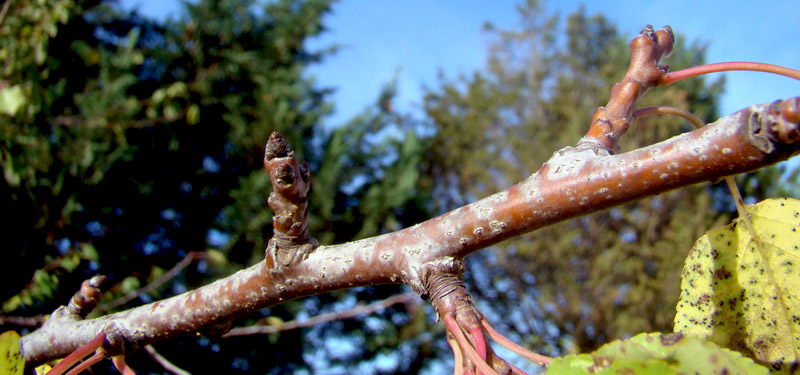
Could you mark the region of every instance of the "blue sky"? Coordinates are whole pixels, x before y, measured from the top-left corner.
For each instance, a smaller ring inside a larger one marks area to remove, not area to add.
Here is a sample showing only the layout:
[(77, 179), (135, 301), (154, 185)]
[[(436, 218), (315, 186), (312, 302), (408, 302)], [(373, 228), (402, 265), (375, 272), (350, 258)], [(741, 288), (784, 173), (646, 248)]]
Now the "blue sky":
[[(394, 106), (401, 111), (419, 111), (423, 85), (435, 86), (439, 69), (449, 78), (483, 68), (488, 40), (481, 31), (484, 22), (489, 21), (502, 29), (513, 28), (519, 20), (515, 8), (519, 2), (507, 0), (483, 1), (474, 0), (450, 1), (416, 0), (392, 1), (381, 0), (369, 1), (345, 0), (334, 4), (333, 11), (324, 21), (329, 30), (311, 42), (310, 46), (325, 46), (336, 43), (345, 48), (310, 71), (322, 86), (337, 88), (333, 99), (337, 112), (326, 121), (332, 125), (344, 122), (374, 101), (381, 86), (398, 72), (399, 96)], [(631, 0), (584, 2), (575, 0), (550, 2), (546, 7), (566, 15), (584, 3), (588, 14), (602, 12), (616, 23), (623, 35), (633, 36), (647, 23), (657, 27), (668, 24), (691, 40), (708, 42), (708, 62), (759, 61), (800, 69), (800, 23), (796, 20), (800, 11), (800, 0), (753, 1), (714, 1), (692, 0), (651, 1)], [(726, 114), (752, 104), (800, 95), (800, 82), (761, 73), (736, 72), (728, 74), (727, 92), (723, 99), (722, 112)], [(181, 5), (179, 0), (121, 0), (124, 7), (138, 7), (143, 14), (159, 18), (180, 16)]]

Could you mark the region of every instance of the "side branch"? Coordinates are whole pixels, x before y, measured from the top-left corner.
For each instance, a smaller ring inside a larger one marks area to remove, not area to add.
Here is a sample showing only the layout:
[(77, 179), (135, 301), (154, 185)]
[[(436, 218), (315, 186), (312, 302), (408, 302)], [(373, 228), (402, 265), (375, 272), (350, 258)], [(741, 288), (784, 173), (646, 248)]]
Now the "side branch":
[(668, 66), (658, 64), (660, 59), (669, 55), (673, 49), (674, 35), (672, 30), (668, 25), (656, 31), (648, 24), (630, 43), (631, 58), (627, 72), (621, 81), (613, 86), (609, 101), (605, 107), (598, 108), (593, 116), (590, 128), (581, 143), (588, 147), (600, 146), (606, 150), (612, 152), (616, 150), (618, 140), (627, 130), (632, 120), (631, 116), (635, 106), (640, 98), (651, 88), (658, 86), (667, 72)]
[(274, 235), (268, 244), (266, 252), (266, 261), (269, 269), (279, 271), (286, 267), (297, 263), (317, 247), (318, 243), (308, 235), (308, 195), (310, 188), (310, 171), (307, 162), (299, 163), (296, 159), (285, 138), (277, 132), (273, 132), (268, 140), (265, 152), (264, 165), (270, 176), (274, 191), (269, 195), (268, 204), (274, 210), (273, 221)]
[(63, 357), (103, 332), (123, 343), (119, 350), (137, 349), (152, 343), (225, 324), (238, 317), (287, 300), (349, 287), (404, 282), (421, 294), (425, 293), (427, 281), (421, 271), (431, 264), (461, 257), (513, 236), (557, 222), (688, 185), (749, 171), (786, 159), (800, 150), (800, 96), (789, 100), (753, 106), (721, 119), (705, 127), (644, 148), (618, 155), (593, 147), (569, 147), (557, 152), (539, 171), (511, 188), (417, 225), (389, 234), (334, 246), (319, 246), (302, 261), (275, 273), (263, 262), (206, 286), (171, 298), (100, 318), (85, 320), (57, 310), (42, 328), (22, 338), (22, 352), (28, 366)]
[(256, 325), (231, 329), (222, 337), (230, 337), (261, 334), (272, 334), (295, 329), (304, 328), (331, 321), (348, 319), (363, 315), (367, 315), (386, 308), (396, 304), (409, 304), (413, 302), (418, 303), (420, 297), (412, 292), (402, 293), (367, 305), (360, 305), (344, 311), (325, 313), (301, 321), (297, 320), (290, 321), (279, 325)]

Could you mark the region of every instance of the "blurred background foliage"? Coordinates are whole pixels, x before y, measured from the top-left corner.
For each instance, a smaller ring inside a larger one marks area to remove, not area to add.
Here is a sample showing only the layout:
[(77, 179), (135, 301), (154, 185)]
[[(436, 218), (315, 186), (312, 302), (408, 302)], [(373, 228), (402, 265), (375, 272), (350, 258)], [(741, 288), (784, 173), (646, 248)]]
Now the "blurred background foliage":
[[(449, 77), (443, 72), (438, 86), (426, 88), (422, 113), (398, 113), (391, 108), (396, 86), (390, 81), (373, 105), (345, 124), (321, 126), (334, 105), (326, 99), (333, 88), (318, 87), (305, 69), (335, 52), (337, 47), (309, 51), (305, 42), (325, 30), (322, 19), (332, 8), (326, 0), (201, 0), (186, 4), (186, 14), (178, 20), (156, 21), (122, 10), (112, 1), (4, 1), (0, 27), (0, 148), (3, 257), (0, 267), (3, 316), (34, 316), (48, 313), (68, 300), (83, 280), (99, 272), (109, 276), (105, 304), (154, 281), (193, 250), (208, 254), (165, 285), (111, 311), (178, 294), (262, 260), (266, 240), (271, 236), (271, 213), (265, 202), (271, 184), (261, 164), (264, 143), (271, 131), (282, 131), (301, 158), (310, 162), (314, 176), (310, 212), (310, 231), (324, 244), (338, 243), (400, 229), (505, 188), (534, 172), (556, 149), (574, 144), (585, 131), (595, 107), (607, 101), (608, 91), (627, 68), (628, 42), (603, 15), (588, 15), (581, 9), (565, 18), (545, 13), (535, 0), (520, 5), (520, 29), (499, 30), (488, 24), (487, 68), (467, 76)], [(590, 350), (609, 340), (647, 331), (670, 331), (679, 289), (679, 271), (691, 243), (708, 229), (725, 221), (733, 210), (724, 187), (709, 185), (684, 189), (543, 229), (508, 241), (469, 258), (468, 286), (489, 318), (518, 342), (549, 355)], [(375, 315), (266, 336), (185, 338), (155, 345), (160, 352), (185, 370), (204, 373), (435, 373), (448, 367), (449, 351), (428, 307), (396, 305)], [(345, 309), (401, 292), (397, 285), (336, 292), (280, 305), (237, 321), (237, 325), (294, 320)], [(649, 93), (642, 105), (672, 105), (690, 110), (706, 120), (714, 120), (723, 82), (695, 79)], [(796, 172), (777, 167), (739, 178), (749, 200), (795, 192)], [(624, 152), (691, 129), (689, 124), (674, 118), (652, 117), (637, 122), (625, 138)], [(676, 69), (704, 63), (704, 44), (679, 37), (669, 65)], [(166, 373), (141, 352), (128, 361), (141, 373)], [(5, 329), (30, 330), (7, 322)]]

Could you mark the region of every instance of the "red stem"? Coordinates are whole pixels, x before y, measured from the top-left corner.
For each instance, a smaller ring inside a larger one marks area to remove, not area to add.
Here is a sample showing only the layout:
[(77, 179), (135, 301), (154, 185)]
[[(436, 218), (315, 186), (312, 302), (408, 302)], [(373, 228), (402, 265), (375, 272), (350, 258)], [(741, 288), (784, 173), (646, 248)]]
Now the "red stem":
[(475, 326), (469, 329), (470, 333), (473, 338), (477, 352), (482, 359), (486, 362), (486, 344), (484, 336), (480, 326)]
[(116, 356), (112, 357), (112, 361), (115, 366), (120, 372), (121, 374), (126, 375), (136, 375), (136, 374), (126, 363), (124, 357), (124, 355), (118, 355), (120, 356)]
[(98, 352), (91, 356), (90, 358), (74, 367), (72, 370), (67, 373), (67, 375), (77, 375), (84, 371), (94, 364), (103, 360), (106, 356), (102, 353)]
[(103, 345), (105, 338), (105, 333), (102, 332), (93, 339), (83, 346), (77, 349), (66, 357), (50, 370), (46, 375), (60, 375), (65, 373), (65, 372), (79, 361)]
[(464, 375), (463, 360), (463, 354), (461, 351), (459, 346), (454, 337), (450, 337), (450, 335), (446, 335), (447, 341), (453, 351), (454, 355), (454, 375)]
[(514, 373), (521, 375), (528, 375), (526, 372), (515, 366), (509, 362), (508, 363)]
[(452, 332), (458, 343), (481, 372), (485, 375), (499, 375), (491, 368), (486, 361), (481, 359), (476, 351), (469, 342), (460, 327), (451, 315), (445, 315), (443, 320), (448, 329)]
[(549, 364), (552, 360), (552, 358), (535, 353), (532, 352), (522, 347), (508, 339), (499, 333), (484, 319), (480, 320), (488, 335), (499, 344), (504, 347), (536, 363), (542, 365)]
[(706, 74), (729, 71), (757, 71), (777, 74), (800, 80), (800, 71), (776, 65), (763, 63), (751, 62), (723, 62), (703, 65), (689, 68), (673, 72), (667, 73), (659, 83), (660, 86), (665, 86), (687, 78), (690, 78)]
[(667, 106), (656, 106), (652, 107), (647, 107), (638, 109), (633, 112), (631, 116), (633, 118), (632, 122), (642, 118), (659, 114), (677, 115), (691, 122), (697, 128), (701, 128), (706, 125), (699, 117), (688, 111), (679, 108)]

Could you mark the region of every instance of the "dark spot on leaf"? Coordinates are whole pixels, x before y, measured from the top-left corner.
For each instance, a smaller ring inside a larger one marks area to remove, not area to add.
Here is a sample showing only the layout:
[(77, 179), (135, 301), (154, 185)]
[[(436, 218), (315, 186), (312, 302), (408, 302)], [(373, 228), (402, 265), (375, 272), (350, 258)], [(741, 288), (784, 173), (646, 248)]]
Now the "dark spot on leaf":
[(679, 332), (675, 333), (669, 334), (663, 334), (659, 336), (662, 345), (667, 346), (673, 345), (678, 342), (683, 338), (683, 334)]
[(724, 267), (724, 266), (714, 272), (714, 276), (719, 279), (724, 280), (728, 279), (733, 275), (728, 271), (727, 271)]

